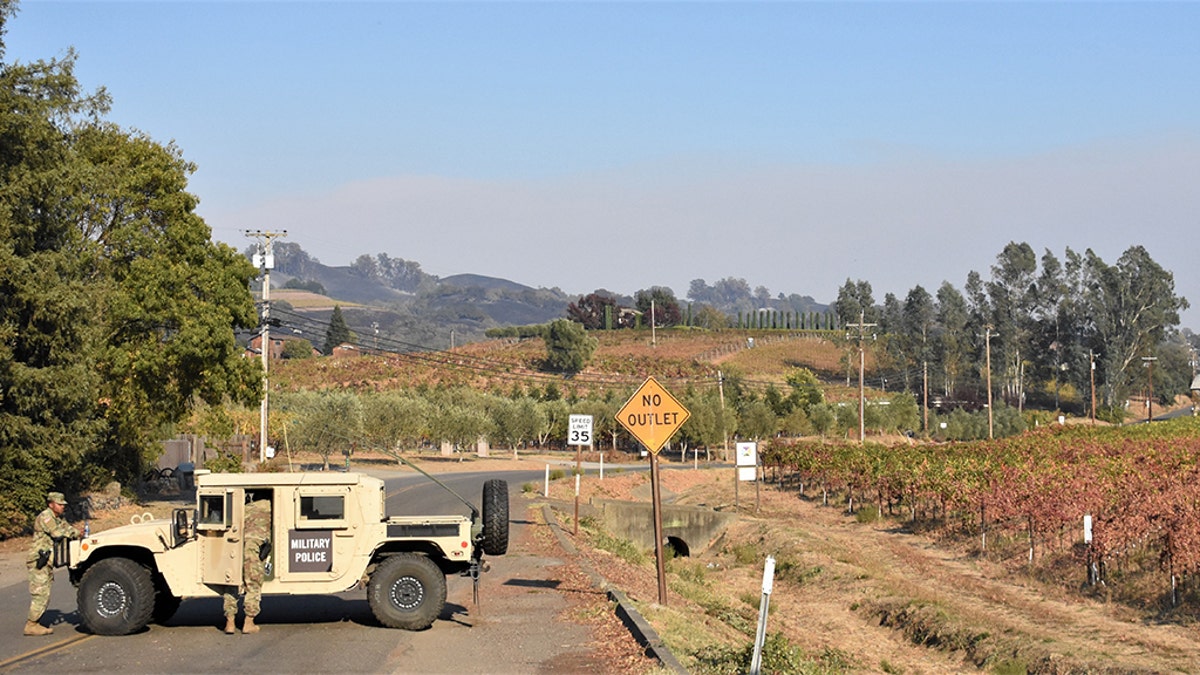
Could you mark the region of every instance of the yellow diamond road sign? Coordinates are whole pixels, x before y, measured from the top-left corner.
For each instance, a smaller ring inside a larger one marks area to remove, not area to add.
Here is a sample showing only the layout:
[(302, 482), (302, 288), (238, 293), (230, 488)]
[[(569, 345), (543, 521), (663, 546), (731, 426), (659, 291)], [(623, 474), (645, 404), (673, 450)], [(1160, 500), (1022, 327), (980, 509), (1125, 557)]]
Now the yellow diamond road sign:
[(617, 414), (618, 420), (625, 428), (653, 454), (657, 454), (674, 433), (683, 425), (690, 415), (689, 411), (657, 382), (653, 377), (649, 377), (623, 406)]

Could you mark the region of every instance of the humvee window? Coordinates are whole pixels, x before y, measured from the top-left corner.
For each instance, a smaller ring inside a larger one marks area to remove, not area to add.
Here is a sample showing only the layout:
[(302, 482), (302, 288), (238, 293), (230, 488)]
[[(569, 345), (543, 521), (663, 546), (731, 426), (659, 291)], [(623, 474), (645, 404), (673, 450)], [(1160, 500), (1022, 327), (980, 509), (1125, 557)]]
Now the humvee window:
[(225, 494), (215, 494), (211, 495), (199, 495), (199, 517), (197, 523), (198, 529), (227, 529), (230, 524), (229, 520), (231, 513), (231, 495)]
[(344, 495), (301, 495), (299, 499), (299, 515), (297, 526), (303, 527), (306, 522), (313, 526), (327, 527), (336, 524), (329, 521), (344, 521), (345, 515)]

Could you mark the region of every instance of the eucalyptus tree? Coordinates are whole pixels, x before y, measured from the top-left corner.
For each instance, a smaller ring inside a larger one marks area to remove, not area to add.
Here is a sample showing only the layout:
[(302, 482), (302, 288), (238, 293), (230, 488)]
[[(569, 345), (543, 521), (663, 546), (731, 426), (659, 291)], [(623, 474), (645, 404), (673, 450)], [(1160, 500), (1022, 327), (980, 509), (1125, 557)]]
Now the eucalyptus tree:
[(985, 284), (991, 307), (990, 318), (996, 337), (991, 343), (994, 380), (999, 376), (1002, 388), (1008, 398), (1015, 401), (1019, 410), (1023, 407), (1025, 362), (1032, 350), (1031, 341), (1036, 294), (1037, 257), (1030, 244), (1010, 242), (997, 257), (997, 262), (991, 268), (991, 280)]
[(995, 335), (995, 328), (992, 322), (992, 310), (981, 275), (972, 269), (968, 274), (963, 291), (963, 295), (967, 303), (967, 329), (972, 345), (972, 358), (968, 370), (978, 374), (977, 382), (983, 383), (991, 374), (986, 372), (990, 337)]
[(1113, 406), (1132, 389), (1143, 357), (1153, 359), (1155, 350), (1179, 325), (1179, 312), (1189, 307), (1187, 300), (1175, 294), (1173, 275), (1153, 261), (1144, 247), (1135, 246), (1126, 250), (1113, 266), (1108, 265), (1089, 249), (1085, 252), (1081, 280), (1083, 285), (1082, 309), (1089, 322), (1086, 328), (1090, 335), (1089, 345), (1098, 355), (1099, 376), (1103, 383), (1103, 399), (1106, 406)]
[(871, 284), (867, 281), (861, 280), (853, 281), (848, 278), (839, 290), (834, 309), (841, 325), (856, 323), (862, 320), (872, 323), (877, 323), (879, 319), (878, 311), (875, 305)]
[[(874, 302), (870, 283), (862, 280), (852, 281), (848, 278), (845, 283), (839, 290), (835, 304), (835, 312), (840, 324), (850, 330), (852, 325), (874, 323), (879, 323), (879, 314)], [(852, 371), (855, 366), (853, 357), (861, 346), (860, 339), (866, 329), (866, 325), (859, 325), (854, 334), (848, 333), (842, 358), (842, 365), (846, 367), (847, 385), (849, 386)]]
[(937, 291), (935, 307), (935, 331), (933, 349), (933, 357), (936, 363), (936, 369), (941, 375), (941, 388), (943, 395), (948, 397), (954, 394), (958, 385), (958, 379), (968, 369), (971, 359), (971, 345), (973, 341), (970, 332), (970, 316), (965, 298), (950, 282), (944, 282)]
[(918, 285), (909, 291), (904, 303), (902, 324), (910, 365), (920, 373), (922, 409), (926, 412), (922, 419), (922, 429), (927, 430), (928, 363), (933, 357), (933, 345), (932, 336), (936, 323), (936, 308), (932, 297), (922, 286)]
[(1073, 382), (1080, 391), (1086, 391), (1090, 374), (1086, 351), (1082, 345), (1081, 317), (1079, 311), (1079, 290), (1078, 279), (1080, 266), (1077, 255), (1068, 248), (1066, 266), (1048, 249), (1043, 254), (1035, 294), (1035, 321), (1032, 339), (1034, 375), (1040, 380), (1051, 384), (1054, 392), (1054, 409), (1061, 409), (1061, 389), (1064, 381)]
[(878, 369), (882, 373), (894, 372), (899, 374), (903, 388), (907, 391), (910, 387), (909, 371), (911, 364), (911, 356), (903, 319), (903, 305), (893, 293), (886, 293), (879, 321), (879, 338), (875, 351)]

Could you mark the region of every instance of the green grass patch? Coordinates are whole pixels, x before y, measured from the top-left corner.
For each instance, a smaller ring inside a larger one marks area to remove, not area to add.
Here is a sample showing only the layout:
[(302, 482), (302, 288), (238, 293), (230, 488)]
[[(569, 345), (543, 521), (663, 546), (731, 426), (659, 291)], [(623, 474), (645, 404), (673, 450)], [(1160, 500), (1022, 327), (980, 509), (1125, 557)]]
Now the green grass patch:
[(617, 556), (630, 564), (639, 566), (645, 564), (649, 559), (646, 553), (640, 549), (632, 542), (626, 539), (615, 537), (602, 530), (594, 530), (591, 535), (592, 543), (596, 548), (607, 551)]
[[(793, 644), (780, 632), (769, 633), (764, 643), (761, 654), (761, 673), (785, 673), (799, 675), (841, 675), (859, 670), (856, 661), (841, 650), (827, 648), (820, 653), (812, 654)], [(754, 641), (741, 647), (713, 646), (691, 655), (695, 662), (692, 672), (698, 675), (739, 675), (749, 672), (754, 653)]]

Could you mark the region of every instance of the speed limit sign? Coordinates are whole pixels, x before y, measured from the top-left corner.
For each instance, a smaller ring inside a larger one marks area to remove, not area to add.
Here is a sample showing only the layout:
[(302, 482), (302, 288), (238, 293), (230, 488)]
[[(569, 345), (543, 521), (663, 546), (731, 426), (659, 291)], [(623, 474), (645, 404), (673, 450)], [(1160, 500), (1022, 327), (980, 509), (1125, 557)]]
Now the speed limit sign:
[(592, 446), (592, 441), (593, 418), (591, 415), (577, 414), (573, 414), (569, 416), (569, 423), (567, 445)]

